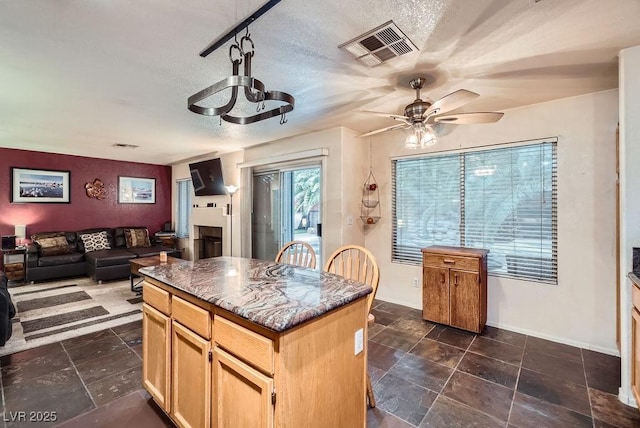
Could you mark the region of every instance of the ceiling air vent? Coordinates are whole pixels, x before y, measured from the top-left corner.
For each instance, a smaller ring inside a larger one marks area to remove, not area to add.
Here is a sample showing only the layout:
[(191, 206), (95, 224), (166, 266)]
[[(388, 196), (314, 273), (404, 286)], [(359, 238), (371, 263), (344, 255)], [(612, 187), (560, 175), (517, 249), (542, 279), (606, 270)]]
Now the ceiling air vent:
[(419, 50), (411, 41), (391, 20), (384, 24), (337, 47), (345, 50), (350, 53), (359, 61), (368, 66), (372, 67), (380, 64), (398, 56)]
[(137, 145), (120, 143), (116, 143), (112, 145), (112, 147), (121, 148), (127, 148), (134, 149), (140, 147)]

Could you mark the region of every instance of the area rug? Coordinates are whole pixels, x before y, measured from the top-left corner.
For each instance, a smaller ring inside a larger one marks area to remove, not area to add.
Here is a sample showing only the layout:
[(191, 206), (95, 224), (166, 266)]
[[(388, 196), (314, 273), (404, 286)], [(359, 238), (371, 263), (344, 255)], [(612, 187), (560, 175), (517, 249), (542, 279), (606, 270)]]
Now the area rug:
[(9, 288), (18, 315), (13, 319), (13, 334), (4, 347), (0, 347), (0, 356), (6, 355), (135, 321), (142, 319), (142, 299), (130, 290), (130, 280), (107, 282), (99, 285), (89, 278), (79, 278), (70, 280), (34, 284)]

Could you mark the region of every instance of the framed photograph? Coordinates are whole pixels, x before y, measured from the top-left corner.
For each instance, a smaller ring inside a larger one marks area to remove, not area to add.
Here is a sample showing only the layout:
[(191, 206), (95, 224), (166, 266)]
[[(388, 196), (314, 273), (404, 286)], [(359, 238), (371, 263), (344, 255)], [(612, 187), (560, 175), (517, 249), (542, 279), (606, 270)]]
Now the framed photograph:
[(151, 178), (124, 177), (120, 175), (118, 186), (118, 203), (125, 203), (148, 204), (155, 204), (156, 200), (155, 185), (155, 179)]
[(11, 203), (70, 203), (70, 171), (46, 170), (40, 170), (23, 168), (11, 167)]

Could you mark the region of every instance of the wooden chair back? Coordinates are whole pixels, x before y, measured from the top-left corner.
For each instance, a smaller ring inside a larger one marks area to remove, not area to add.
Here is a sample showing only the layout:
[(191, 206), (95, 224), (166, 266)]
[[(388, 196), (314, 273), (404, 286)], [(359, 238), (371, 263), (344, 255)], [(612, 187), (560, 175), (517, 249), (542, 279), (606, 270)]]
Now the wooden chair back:
[(340, 275), (346, 278), (365, 283), (372, 286), (373, 290), (368, 297), (368, 312), (370, 312), (374, 301), (378, 286), (379, 280), (379, 269), (375, 258), (371, 252), (363, 247), (355, 245), (346, 245), (337, 249), (329, 258), (325, 264), (324, 271)]
[(295, 265), (315, 269), (316, 265), (316, 255), (314, 250), (308, 243), (301, 241), (290, 241), (283, 246), (278, 253), (275, 259), (275, 262)]

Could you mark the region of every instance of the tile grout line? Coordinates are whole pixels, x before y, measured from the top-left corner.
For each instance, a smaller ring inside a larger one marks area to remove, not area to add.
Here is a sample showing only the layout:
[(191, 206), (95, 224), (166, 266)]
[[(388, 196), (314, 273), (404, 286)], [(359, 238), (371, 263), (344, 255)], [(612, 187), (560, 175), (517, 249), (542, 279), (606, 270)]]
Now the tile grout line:
[[(435, 328), (434, 324), (431, 329), (420, 338), (408, 351), (404, 352), (404, 355), (390, 367), (384, 373), (381, 377), (376, 383), (376, 384), (390, 372), (393, 368), (405, 358), (409, 355), (410, 351), (414, 349), (421, 341), (425, 339), (428, 334)], [(409, 425), (417, 427), (420, 423), (416, 425), (390, 412), (382, 410), (396, 418), (401, 420), (409, 424)], [(410, 381), (406, 381), (409, 383), (425, 390), (430, 391), (429, 389)], [(387, 347), (391, 349), (400, 350), (389, 346), (373, 341), (378, 345)], [(384, 329), (379, 332), (380, 333), (385, 329), (389, 328), (388, 324)], [(373, 384), (372, 387), (373, 389)], [(435, 404), (435, 399), (434, 402)], [(426, 413), (425, 416), (426, 418)]]
[[(96, 409), (99, 407), (96, 403), (92, 395), (87, 386), (88, 385), (82, 377), (79, 372), (76, 364), (71, 357), (65, 345), (60, 340), (60, 344), (68, 358), (72, 366), (83, 386), (86, 392), (90, 398), (95, 409), (90, 409), (89, 411)], [(107, 329), (112, 332), (129, 350), (131, 348), (122, 339), (122, 338), (113, 331), (112, 328)], [(73, 347), (69, 349), (77, 348), (78, 346)], [(106, 340), (109, 338), (104, 338), (102, 340)], [(122, 373), (121, 371), (116, 374)], [(134, 353), (136, 352), (131, 349)], [(63, 422), (62, 420), (58, 422)]]
[[(82, 385), (90, 399), (91, 399), (92, 403), (94, 405), (94, 409), (98, 407), (90, 392), (87, 387), (74, 362), (69, 353), (64, 345), (61, 340), (60, 345), (67, 356)], [(64, 422), (62, 421), (57, 421), (60, 422)]]
[(592, 405), (591, 394), (588, 382), (588, 380), (586, 372), (586, 367), (583, 349), (581, 347), (580, 349), (581, 357), (582, 360), (584, 379), (585, 377), (585, 385), (587, 394), (587, 398), (589, 403), (589, 409), (592, 421), (592, 427), (596, 428), (595, 417), (593, 411)]
[(529, 337), (527, 334), (525, 337), (525, 342), (523, 346), (522, 353), (518, 370), (518, 373), (514, 387), (513, 395), (511, 403), (507, 420), (506, 426), (509, 426), (514, 404), (521, 373), (524, 359), (524, 354), (526, 350), (526, 347)]
[[(461, 362), (467, 354), (468, 351), (472, 344), (477, 338), (477, 334), (475, 334), (473, 339), (467, 346), (462, 356), (455, 366), (452, 370), (449, 376), (438, 393), (436, 398), (423, 418), (420, 423), (421, 424), (427, 417), (432, 410), (433, 406), (440, 396), (443, 396), (442, 392), (449, 382), (453, 376)], [(445, 344), (447, 343), (436, 341), (436, 342)], [(454, 345), (449, 345), (452, 346)], [(457, 348), (460, 349), (462, 348)], [(456, 401), (458, 400), (453, 400)], [(460, 403), (463, 404), (465, 403)]]

